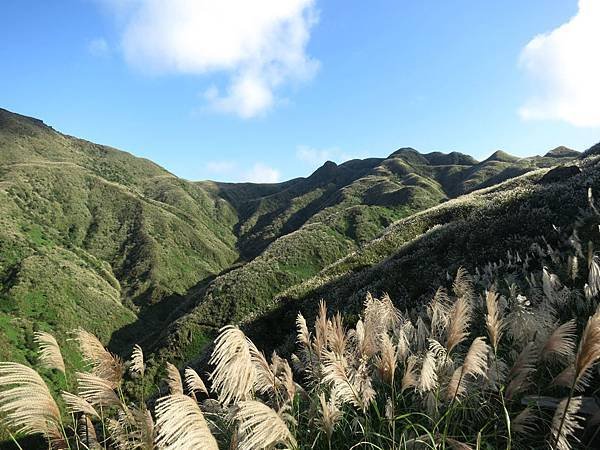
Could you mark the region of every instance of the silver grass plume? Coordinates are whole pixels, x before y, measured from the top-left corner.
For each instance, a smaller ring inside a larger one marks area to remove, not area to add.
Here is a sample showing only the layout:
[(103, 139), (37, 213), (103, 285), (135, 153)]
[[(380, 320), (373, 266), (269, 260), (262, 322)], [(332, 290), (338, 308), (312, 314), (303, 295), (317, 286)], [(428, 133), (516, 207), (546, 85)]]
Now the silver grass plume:
[(525, 436), (530, 435), (536, 432), (536, 428), (535, 423), (537, 418), (532, 407), (525, 407), (511, 422), (511, 429), (517, 434)]
[(167, 380), (166, 380), (169, 390), (171, 394), (183, 394), (183, 384), (182, 380), (181, 375), (178, 368), (170, 363), (166, 363), (167, 371)]
[(58, 370), (64, 374), (65, 372), (65, 366), (59, 345), (54, 337), (49, 333), (39, 331), (34, 334), (34, 341), (38, 347), (38, 353), (39, 363), (44, 367), (48, 369), (54, 369)]
[(327, 342), (328, 348), (335, 352), (339, 354), (344, 354), (346, 349), (347, 341), (347, 335), (343, 325), (343, 320), (341, 314), (338, 312), (328, 324), (327, 338)]
[(119, 410), (116, 419), (112, 418), (108, 420), (108, 428), (113, 444), (120, 450), (152, 450), (156, 448), (155, 443), (156, 436), (154, 422), (149, 410), (143, 410), (136, 407), (132, 407), (124, 410)]
[(111, 382), (93, 374), (77, 372), (76, 375), (78, 390), (78, 395), (84, 399), (92, 405), (105, 407), (121, 405), (121, 402), (114, 390), (114, 386)]
[(318, 396), (319, 400), (319, 416), (317, 419), (318, 428), (325, 433), (329, 442), (330, 442), (333, 433), (342, 416), (342, 413), (340, 409), (336, 391), (333, 388), (330, 393), (329, 400), (326, 400), (325, 395), (322, 391)]
[(536, 363), (538, 356), (538, 352), (534, 342), (529, 342), (522, 350), (518, 356), (509, 374), (510, 381), (505, 392), (505, 397), (510, 400), (527, 389), (531, 383), (531, 375), (536, 371)]
[(446, 347), (448, 354), (468, 336), (468, 330), (471, 313), (470, 297), (463, 295), (457, 299), (453, 307), (450, 315), (447, 336)]
[(157, 431), (156, 444), (159, 448), (166, 450), (187, 450), (191, 449), (206, 450), (218, 450), (217, 442), (211, 432), (202, 412), (195, 400), (188, 396), (176, 394), (159, 399), (156, 409), (156, 427)]
[(576, 388), (587, 385), (589, 373), (591, 369), (600, 358), (600, 310), (589, 319), (583, 332), (576, 357), (575, 362), (575, 380), (574, 384)]
[(408, 389), (415, 388), (419, 385), (419, 380), (418, 371), (417, 367), (418, 359), (414, 354), (408, 357), (405, 365), (403, 377), (401, 383), (401, 393)]
[(199, 392), (208, 395), (208, 391), (203, 381), (197, 372), (191, 367), (187, 367), (184, 372), (185, 382), (187, 388), (190, 395), (195, 395)]
[(600, 266), (598, 262), (598, 258), (595, 254), (590, 260), (589, 264), (588, 279), (586, 293), (586, 297), (589, 299), (596, 297), (600, 291)]
[(380, 352), (375, 360), (375, 364), (379, 372), (380, 378), (389, 385), (393, 383), (399, 356), (398, 346), (394, 345), (391, 339), (387, 333), (383, 333), (380, 338)]
[(445, 333), (448, 325), (450, 315), (451, 307), (447, 293), (444, 288), (438, 288), (433, 298), (428, 307), (428, 311), (431, 325), (431, 332), (433, 337), (437, 340), (441, 340)]
[(548, 337), (541, 351), (541, 356), (545, 361), (553, 357), (557, 357), (571, 362), (575, 354), (576, 338), (576, 324), (575, 320), (571, 320), (557, 327)]
[(555, 450), (570, 450), (572, 446), (568, 438), (575, 440), (574, 436), (576, 431), (582, 428), (579, 422), (581, 419), (577, 414), (582, 402), (581, 397), (564, 398), (557, 406), (552, 422), (551, 435), (553, 440), (551, 448)]
[(92, 369), (93, 374), (110, 382), (115, 387), (121, 382), (124, 370), (121, 360), (116, 356), (107, 351), (99, 340), (92, 334), (81, 328), (75, 332), (75, 337), (80, 347), (84, 360)]
[(96, 418), (100, 420), (100, 416), (91, 403), (90, 403), (85, 399), (81, 397), (71, 393), (64, 391), (60, 394), (66, 406), (68, 411), (71, 413), (81, 413), (87, 416)]
[(483, 337), (477, 337), (472, 343), (463, 362), (462, 366), (456, 369), (448, 386), (447, 391), (448, 398), (452, 400), (463, 395), (465, 390), (464, 382), (468, 376), (473, 377), (481, 376), (485, 378), (488, 367), (488, 354), (490, 349)]
[(219, 400), (225, 405), (247, 399), (251, 395), (256, 378), (256, 371), (252, 359), (250, 349), (251, 344), (242, 331), (232, 326), (225, 326), (221, 331), (215, 342), (215, 347), (209, 362), (216, 367), (210, 376), (214, 388), (219, 394)]
[(437, 366), (435, 355), (433, 351), (429, 350), (426, 354), (423, 360), (420, 376), (418, 389), (421, 393), (425, 393), (434, 390), (438, 387), (438, 379), (436, 370)]
[(64, 437), (61, 430), (62, 428), (60, 411), (47, 386), (38, 373), (34, 370), (21, 364), (8, 362), (0, 362), (0, 414), (3, 424), (18, 433), (29, 434), (42, 434), (52, 442), (56, 443), (59, 448), (63, 448)]
[[(331, 386), (331, 388), (336, 390), (339, 400), (344, 403), (348, 403), (358, 408), (366, 409), (368, 399), (364, 398), (361, 392), (361, 387), (357, 381), (357, 372), (349, 366), (348, 362), (346, 357), (330, 352), (326, 352), (324, 356), (323, 370), (324, 370), (323, 384)], [(364, 387), (371, 387), (365, 383)], [(370, 397), (370, 390), (366, 394)]]
[(240, 450), (257, 450), (274, 447), (277, 444), (283, 444), (293, 448), (297, 446), (296, 441), (282, 418), (278, 413), (264, 404), (257, 401), (250, 400), (241, 402), (236, 405), (237, 409), (234, 417), (239, 424), (239, 430), (240, 440), (237, 448)]
[(486, 291), (486, 306), (487, 310), (486, 319), (486, 324), (491, 345), (495, 353), (497, 353), (499, 342), (502, 336), (505, 325), (499, 309), (498, 298), (498, 294), (493, 291)]
[(132, 355), (131, 356), (131, 360), (130, 371), (135, 374), (139, 374), (140, 376), (144, 376), (145, 368), (144, 357), (142, 348), (136, 344), (133, 349)]

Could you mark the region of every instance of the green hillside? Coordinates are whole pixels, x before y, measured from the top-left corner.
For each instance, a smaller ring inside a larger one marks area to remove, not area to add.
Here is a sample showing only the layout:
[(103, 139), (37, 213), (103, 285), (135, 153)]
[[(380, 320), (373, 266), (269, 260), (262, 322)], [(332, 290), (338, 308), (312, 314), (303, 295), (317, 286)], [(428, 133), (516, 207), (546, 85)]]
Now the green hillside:
[[(564, 234), (574, 222), (587, 216), (581, 212), (590, 209), (588, 202), (588, 188), (593, 192), (600, 192), (600, 157), (594, 156), (568, 163), (570, 169), (556, 180), (556, 175), (561, 169), (541, 169), (492, 187), (465, 195), (396, 222), (385, 230), (380, 237), (324, 269), (316, 276), (281, 293), (274, 301), (272, 309), (259, 318), (246, 322), (250, 333), (265, 350), (275, 347), (291, 349), (294, 338), (277, 331), (293, 328), (298, 309), (307, 317), (314, 317), (319, 300), (325, 299), (333, 310), (339, 310), (357, 314), (368, 291), (376, 295), (387, 293), (393, 298), (402, 299), (401, 309), (416, 307), (432, 297), (432, 286), (445, 285), (448, 276), (462, 267), (473, 272), (489, 264), (502, 265), (504, 260), (516, 257), (528, 258), (528, 253), (544, 255), (570, 236)], [(592, 240), (599, 241), (597, 236), (589, 236)]]
[[(560, 161), (551, 157), (526, 158), (510, 163), (499, 161), (486, 161), (479, 163), (464, 155), (421, 154), (412, 149), (401, 149), (387, 158), (352, 161), (338, 166), (329, 162), (308, 178), (289, 182), (282, 191), (248, 200), (237, 208), (253, 208), (240, 214), (239, 230), (251, 230), (254, 237), (250, 242), (263, 244), (270, 241), (265, 250), (249, 262), (234, 268), (216, 279), (189, 298), (188, 312), (160, 333), (156, 342), (148, 345), (165, 359), (182, 362), (194, 358), (220, 327), (232, 322), (250, 321), (266, 314), (278, 305), (278, 297), (288, 290), (312, 282), (319, 273), (337, 265), (348, 255), (369, 247), (386, 229), (399, 220), (437, 205), (457, 196)], [(227, 185), (230, 196), (246, 190), (243, 186)], [(263, 330), (268, 337), (280, 325), (275, 321)], [(308, 217), (296, 213), (308, 208), (318, 211)], [(364, 266), (377, 262), (381, 255), (360, 262)], [(240, 239), (242, 250), (247, 238), (242, 232)], [(305, 207), (308, 195), (313, 202)]]
[[(541, 157), (516, 158), (499, 151), (481, 163), (459, 152), (422, 154), (411, 148), (400, 149), (388, 157), (349, 161), (338, 165), (329, 161), (310, 176), (276, 184), (191, 182), (177, 178), (154, 163), (111, 148), (61, 134), (39, 121), (0, 109), (0, 295), (1, 359), (32, 360), (32, 333), (38, 328), (56, 333), (64, 343), (68, 331), (81, 326), (99, 335), (115, 352), (128, 353), (135, 341), (154, 354), (157, 362), (164, 358), (180, 362), (196, 358), (223, 324), (271, 318), (288, 301), (310, 303), (310, 299), (327, 294), (343, 301), (350, 289), (372, 287), (370, 283), (351, 284), (348, 273), (367, 277), (380, 262), (435, 225), (450, 228), (458, 226), (463, 213), (480, 214), (479, 207), (495, 190), (458, 197), (537, 169), (571, 161), (577, 153), (561, 147)], [(395, 293), (401, 286), (392, 275), (377, 282)], [(416, 278), (429, 286), (431, 265)], [(511, 181), (497, 189), (510, 189)], [(456, 205), (469, 205), (455, 212)]]
[(81, 325), (108, 341), (113, 332), (136, 320), (138, 313), (150, 305), (176, 299), (202, 280), (221, 271), (238, 258), (232, 227), (236, 220), (235, 212), (227, 203), (193, 184), (178, 179), (153, 163), (113, 149), (66, 136), (56, 132), (39, 121), (0, 110), (0, 320), (6, 345), (0, 345), (1, 359), (23, 359), (28, 357), (32, 331), (38, 328), (52, 330), (64, 339), (69, 330)]

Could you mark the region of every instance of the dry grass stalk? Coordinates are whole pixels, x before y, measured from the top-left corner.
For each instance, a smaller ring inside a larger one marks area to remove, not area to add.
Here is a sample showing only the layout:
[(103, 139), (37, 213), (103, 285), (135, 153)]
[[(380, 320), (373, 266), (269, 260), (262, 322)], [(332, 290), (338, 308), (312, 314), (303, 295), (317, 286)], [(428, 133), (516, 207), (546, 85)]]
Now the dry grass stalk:
[(215, 342), (215, 347), (209, 363), (216, 367), (210, 376), (214, 388), (219, 394), (219, 400), (225, 405), (247, 399), (252, 392), (256, 377), (255, 365), (252, 360), (250, 349), (251, 344), (242, 331), (232, 326), (227, 326), (222, 329)]
[(495, 353), (497, 353), (499, 342), (502, 336), (505, 325), (504, 321), (499, 310), (498, 299), (498, 294), (493, 291), (486, 291), (486, 304), (487, 310), (486, 319), (486, 323), (491, 345)]
[(31, 434), (43, 434), (51, 441), (60, 445), (64, 439), (62, 430), (60, 411), (47, 386), (40, 376), (35, 370), (18, 363), (0, 362), (0, 416), (7, 427), (18, 433)]
[(143, 376), (145, 371), (144, 357), (142, 348), (136, 344), (133, 349), (131, 358), (131, 362), (130, 371), (137, 374)]
[(195, 395), (199, 392), (208, 395), (208, 391), (203, 381), (199, 375), (193, 368), (187, 367), (184, 372), (186, 386), (190, 395)]
[(258, 450), (272, 447), (278, 444), (286, 445), (293, 448), (297, 446), (296, 442), (283, 419), (272, 409), (262, 403), (257, 401), (250, 400), (241, 402), (237, 405), (238, 409), (234, 416), (239, 425), (240, 440), (237, 448), (240, 450)]
[(408, 389), (415, 388), (419, 385), (419, 379), (417, 365), (419, 359), (415, 355), (409, 356), (406, 362), (403, 377), (401, 383), (401, 393)]
[(471, 306), (469, 296), (463, 295), (457, 299), (452, 309), (449, 320), (446, 347), (448, 354), (468, 336), (468, 331), (471, 312)]
[(187, 450), (191, 449), (206, 450), (218, 450), (218, 445), (210, 430), (202, 412), (193, 398), (179, 394), (175, 394), (159, 399), (156, 409), (156, 427), (157, 431), (156, 444), (159, 448), (166, 450)]
[(452, 400), (463, 395), (465, 391), (464, 381), (469, 377), (475, 377), (480, 376), (485, 377), (488, 369), (488, 361), (489, 347), (483, 337), (477, 337), (472, 343), (463, 362), (462, 366), (456, 369), (448, 386), (447, 390), (448, 398)]
[(85, 399), (69, 392), (64, 391), (60, 394), (64, 401), (68, 411), (71, 413), (82, 413), (87, 416), (94, 417), (100, 419), (100, 416), (91, 404)]
[(536, 363), (538, 356), (538, 352), (534, 342), (529, 342), (523, 349), (518, 356), (509, 374), (510, 381), (505, 392), (505, 397), (510, 400), (520, 393), (522, 393), (530, 384), (530, 377), (535, 371)]
[(576, 324), (575, 320), (571, 320), (556, 328), (547, 339), (541, 351), (540, 356), (545, 360), (555, 357), (563, 358), (570, 362), (573, 358), (575, 353), (576, 339)]
[(329, 401), (327, 401), (323, 392), (319, 393), (319, 416), (317, 419), (319, 429), (326, 434), (328, 441), (330, 442), (334, 430), (342, 416), (342, 412), (339, 408), (336, 390), (331, 390)]
[(347, 341), (347, 335), (343, 325), (343, 320), (341, 314), (338, 312), (328, 324), (327, 340), (327, 344), (330, 349), (335, 352), (339, 354), (344, 354), (346, 349)]
[(564, 398), (557, 406), (552, 422), (551, 434), (553, 439), (551, 448), (558, 450), (570, 450), (572, 447), (569, 438), (573, 438), (577, 430), (582, 428), (579, 422), (581, 418), (577, 414), (582, 402), (580, 397)]
[(94, 406), (100, 406), (104, 407), (121, 405), (121, 402), (118, 396), (115, 392), (113, 383), (93, 374), (77, 372), (76, 375), (79, 396), (81, 397)]
[(587, 386), (589, 379), (589, 372), (594, 365), (600, 358), (600, 310), (589, 319), (583, 332), (576, 357), (575, 361), (574, 384), (575, 389), (579, 389)]
[(83, 448), (84, 449), (94, 450), (98, 450), (102, 448), (98, 440), (96, 431), (92, 422), (87, 415), (82, 415), (77, 422), (77, 437)]
[(420, 376), (419, 382), (418, 389), (421, 393), (425, 393), (434, 390), (438, 387), (438, 379), (436, 369), (437, 365), (435, 355), (430, 349), (426, 354), (423, 360)]
[(84, 359), (91, 367), (94, 374), (99, 377), (111, 382), (114, 387), (121, 383), (124, 367), (120, 359), (106, 350), (100, 341), (92, 334), (81, 328), (74, 332)]
[(375, 364), (379, 372), (380, 378), (389, 385), (393, 383), (399, 355), (398, 348), (393, 343), (391, 339), (387, 333), (383, 333), (380, 338), (381, 344), (380, 343), (381, 348), (380, 353), (376, 359)]
[(166, 381), (171, 394), (178, 394), (183, 395), (183, 384), (182, 380), (181, 375), (178, 368), (170, 363), (166, 363), (167, 373), (167, 377)]
[(34, 334), (34, 341), (38, 347), (38, 353), (39, 363), (45, 368), (58, 370), (64, 374), (65, 372), (65, 366), (59, 345), (54, 337), (48, 333), (39, 331)]
[(526, 436), (535, 433), (537, 430), (535, 424), (537, 418), (532, 407), (525, 407), (511, 422), (511, 428), (515, 433), (520, 434)]

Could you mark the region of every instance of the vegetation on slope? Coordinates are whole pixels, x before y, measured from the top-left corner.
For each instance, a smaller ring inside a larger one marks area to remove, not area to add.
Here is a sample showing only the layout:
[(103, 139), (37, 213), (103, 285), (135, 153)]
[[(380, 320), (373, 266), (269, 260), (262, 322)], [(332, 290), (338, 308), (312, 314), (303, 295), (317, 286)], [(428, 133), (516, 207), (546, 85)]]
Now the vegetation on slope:
[(66, 136), (56, 132), (39, 121), (0, 110), (0, 320), (2, 332), (2, 357), (22, 361), (31, 360), (32, 336), (37, 329), (55, 332), (62, 344), (66, 339), (66, 331), (80, 325), (85, 326), (107, 343), (115, 331), (137, 321), (137, 314), (146, 307), (184, 294), (201, 280), (220, 272), (238, 258), (232, 229), (236, 214), (226, 202), (192, 184), (176, 178), (153, 163), (116, 150)]
[[(40, 121), (0, 110), (0, 175), (1, 215), (4, 226), (0, 232), (0, 309), (9, 339), (6, 354), (22, 361), (32, 352), (32, 334), (37, 327), (55, 332), (63, 343), (66, 330), (79, 325), (87, 326), (118, 352), (128, 352), (135, 341), (154, 354), (157, 364), (166, 359), (180, 362), (196, 358), (221, 326), (231, 322), (247, 321), (273, 309), (276, 297), (311, 278), (349, 254), (368, 247), (392, 223), (457, 196), (534, 169), (573, 158), (565, 149), (541, 157), (518, 159), (498, 156), (479, 163), (467, 155), (434, 153), (423, 155), (412, 149), (400, 149), (389, 157), (349, 161), (343, 164), (327, 163), (309, 177), (272, 185), (234, 184), (207, 182), (192, 183), (177, 178), (151, 162), (129, 154), (57, 133)], [(97, 320), (105, 315), (112, 319), (107, 322)]]
[[(27, 366), (0, 362), (0, 411), (7, 415), (3, 422), (15, 443), (24, 435), (43, 435), (53, 449), (94, 448), (114, 449), (221, 448), (259, 449), (268, 448), (316, 449), (348, 448), (441, 449), (516, 448), (566, 450), (573, 448), (595, 448), (598, 443), (597, 363), (600, 359), (600, 260), (595, 250), (599, 244), (600, 214), (590, 195), (589, 207), (581, 210), (560, 232), (540, 236), (522, 253), (510, 249), (502, 259), (477, 267), (472, 277), (462, 267), (422, 303), (412, 305), (410, 298), (375, 298), (368, 293), (357, 317), (328, 314), (325, 302), (320, 302), (312, 329), (300, 313), (296, 318), (297, 352), (288, 361), (274, 353), (269, 359), (238, 327), (226, 326), (217, 338), (211, 360), (212, 370), (208, 377), (186, 367), (183, 378), (178, 369), (168, 364), (161, 398), (150, 404), (140, 397), (147, 374), (143, 352), (136, 346), (127, 366), (104, 349), (93, 336), (80, 330), (76, 335), (89, 371), (76, 373), (76, 382), (56, 400), (37, 373)], [(65, 372), (60, 349), (50, 335), (38, 334), (40, 371)], [(125, 400), (128, 388), (139, 399), (134, 402)]]

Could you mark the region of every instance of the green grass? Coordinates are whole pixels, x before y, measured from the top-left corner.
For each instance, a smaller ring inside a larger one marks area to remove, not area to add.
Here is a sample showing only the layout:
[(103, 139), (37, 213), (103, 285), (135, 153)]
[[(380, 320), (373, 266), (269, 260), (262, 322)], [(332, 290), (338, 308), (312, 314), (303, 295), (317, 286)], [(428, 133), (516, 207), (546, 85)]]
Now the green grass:
[[(310, 176), (272, 185), (236, 184), (182, 181), (155, 164), (121, 151), (63, 135), (35, 120), (0, 110), (0, 293), (6, 314), (23, 321), (25, 328), (39, 323), (62, 336), (78, 325), (89, 327), (116, 351), (127, 353), (134, 341), (141, 341), (160, 357), (182, 361), (200, 353), (207, 340), (219, 327), (231, 322), (250, 321), (278, 307), (281, 296), (309, 297), (307, 288), (380, 263), (402, 245), (438, 224), (456, 220), (478, 209), (479, 199), (454, 212), (426, 219), (416, 214), (468, 192), (569, 157), (516, 159), (505, 155), (479, 163), (466, 155), (433, 153), (423, 155), (412, 149), (402, 149), (385, 158), (350, 161), (339, 165), (327, 163)], [(13, 333), (10, 346), (26, 348), (26, 334)]]

